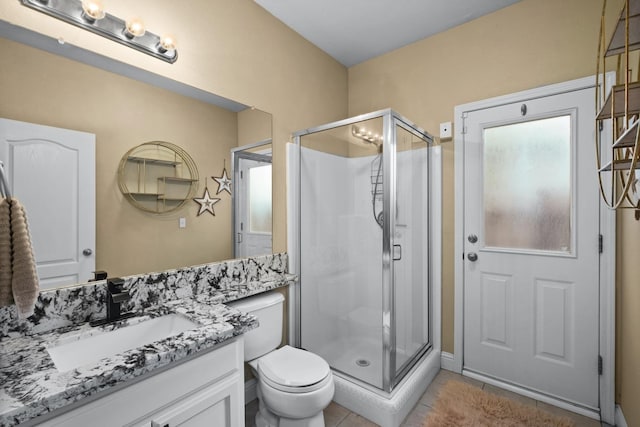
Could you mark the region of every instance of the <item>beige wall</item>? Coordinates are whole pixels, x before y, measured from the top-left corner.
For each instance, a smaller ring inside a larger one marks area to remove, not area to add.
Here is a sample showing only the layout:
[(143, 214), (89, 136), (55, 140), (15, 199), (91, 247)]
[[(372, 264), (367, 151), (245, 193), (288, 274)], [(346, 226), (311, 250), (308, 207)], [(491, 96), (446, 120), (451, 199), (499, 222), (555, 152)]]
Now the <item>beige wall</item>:
[(238, 146), (242, 146), (261, 142), (270, 139), (272, 136), (272, 114), (253, 108), (248, 108), (238, 113)]
[[(349, 68), (349, 116), (388, 107), (392, 108), (437, 135), (439, 122), (454, 121), (453, 112), (455, 106), (492, 97), (595, 74), (597, 44), (602, 0), (524, 0), (516, 4), (458, 27)], [(637, 237), (640, 225), (624, 213), (619, 216), (618, 247), (618, 338), (617, 342), (618, 364), (618, 397), (630, 425), (640, 425), (640, 377), (640, 347), (633, 334), (640, 323), (640, 298), (637, 279), (640, 275), (640, 268), (636, 260), (640, 249)], [(444, 142), (443, 219), (443, 351), (453, 352), (454, 292), (453, 260), (454, 256), (454, 182), (453, 142)], [(608, 1), (608, 16), (617, 17), (622, 1)]]
[(640, 265), (638, 258), (640, 251), (640, 222), (634, 218), (634, 212), (630, 210), (620, 210), (617, 216), (617, 254), (616, 323), (616, 400), (621, 406), (628, 426), (635, 426), (640, 425), (640, 341), (638, 332), (640, 325)]

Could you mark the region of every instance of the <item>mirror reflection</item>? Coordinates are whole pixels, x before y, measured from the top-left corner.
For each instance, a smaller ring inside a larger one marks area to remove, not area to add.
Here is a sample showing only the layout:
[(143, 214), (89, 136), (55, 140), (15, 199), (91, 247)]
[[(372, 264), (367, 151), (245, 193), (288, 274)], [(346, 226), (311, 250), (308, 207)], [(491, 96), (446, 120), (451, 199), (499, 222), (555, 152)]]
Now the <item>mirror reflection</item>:
[(233, 200), (234, 257), (241, 258), (271, 253), (272, 243), (272, 154), (271, 139), (264, 141), (233, 149), (231, 153), (232, 159), (234, 181), (236, 185)]
[[(23, 122), (79, 131), (95, 135), (95, 194), (79, 194), (81, 199), (95, 198), (95, 248), (78, 247), (80, 257), (84, 249), (92, 249), (88, 258), (95, 260), (93, 269), (107, 271), (110, 276), (121, 276), (169, 269), (227, 259), (234, 257), (233, 207), (235, 184), (231, 195), (225, 192), (214, 196), (216, 185), (213, 177), (220, 177), (225, 169), (229, 172), (232, 168), (231, 151), (237, 147), (271, 139), (271, 114), (252, 108), (233, 111), (38, 49), (0, 37), (0, 47), (6, 59), (0, 78), (0, 92), (4, 95), (0, 107), (0, 117)], [(200, 175), (195, 197), (200, 197), (208, 186), (212, 196), (222, 199), (215, 206), (215, 215), (197, 215), (199, 205), (191, 200), (177, 211), (161, 215), (141, 211), (126, 201), (118, 188), (117, 176), (120, 159), (131, 148), (148, 141), (167, 141), (183, 148), (196, 162)], [(66, 186), (63, 182), (51, 180), (30, 184), (44, 194), (54, 195)], [(52, 279), (52, 287), (87, 281), (91, 278), (84, 273), (69, 283)], [(35, 242), (52, 240), (33, 236), (35, 256), (46, 251)], [(266, 213), (261, 218), (262, 233), (270, 226), (270, 212)], [(29, 217), (46, 217), (48, 212), (33, 212), (26, 206)], [(262, 246), (262, 251), (271, 253), (270, 244)], [(264, 195), (268, 190), (266, 186), (258, 191)], [(49, 160), (55, 169), (56, 158)], [(35, 181), (27, 176), (25, 181)]]

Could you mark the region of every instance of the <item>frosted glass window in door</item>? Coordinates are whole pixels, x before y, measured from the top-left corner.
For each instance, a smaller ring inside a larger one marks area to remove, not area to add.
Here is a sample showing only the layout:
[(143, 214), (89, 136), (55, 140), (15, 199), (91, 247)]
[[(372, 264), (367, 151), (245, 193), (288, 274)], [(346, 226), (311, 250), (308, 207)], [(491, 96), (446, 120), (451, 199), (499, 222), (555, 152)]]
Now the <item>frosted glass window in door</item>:
[(270, 165), (249, 168), (249, 176), (250, 222), (250, 232), (255, 233), (272, 233), (272, 166)]
[(484, 165), (483, 170), (484, 231), (485, 246), (492, 247), (567, 252), (571, 251), (572, 190), (571, 185), (571, 115), (565, 115), (556, 117), (494, 127), (484, 129), (483, 148)]

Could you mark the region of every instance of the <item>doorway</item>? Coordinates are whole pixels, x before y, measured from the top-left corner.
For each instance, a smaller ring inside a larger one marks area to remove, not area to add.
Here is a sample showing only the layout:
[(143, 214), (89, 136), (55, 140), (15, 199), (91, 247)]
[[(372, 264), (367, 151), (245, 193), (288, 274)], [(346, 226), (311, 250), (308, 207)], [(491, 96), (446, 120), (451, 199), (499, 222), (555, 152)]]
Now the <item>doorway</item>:
[(95, 269), (96, 226), (95, 203), (95, 135), (83, 132), (0, 118), (0, 160), (4, 162), (9, 180), (10, 189), (15, 197), (19, 199), (26, 209), (41, 290), (80, 283), (90, 280)]
[[(603, 286), (611, 284), (603, 276), (601, 235), (615, 233), (608, 228), (610, 214), (601, 213), (593, 150), (594, 132), (594, 78), (587, 78), (457, 107), (456, 164), (457, 187), (465, 189), (456, 201), (456, 356), (459, 369), (466, 375), (489, 381), (514, 391), (594, 417), (598, 415), (603, 394), (601, 376), (604, 353), (601, 345)], [(612, 371), (607, 378), (613, 382)]]
[(271, 141), (267, 140), (259, 143), (245, 146), (232, 150), (233, 178), (235, 189), (233, 196), (233, 227), (234, 257), (241, 258), (268, 254), (272, 253), (272, 164)]

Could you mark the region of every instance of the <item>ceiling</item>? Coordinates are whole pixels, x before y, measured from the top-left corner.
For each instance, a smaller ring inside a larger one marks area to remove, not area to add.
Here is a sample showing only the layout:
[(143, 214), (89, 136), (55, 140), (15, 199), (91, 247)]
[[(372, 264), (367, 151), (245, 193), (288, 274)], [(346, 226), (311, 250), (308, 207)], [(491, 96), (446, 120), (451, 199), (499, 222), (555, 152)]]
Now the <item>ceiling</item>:
[(315, 0), (254, 0), (261, 6), (281, 21), (344, 65), (348, 67), (451, 28), (515, 3), (521, 0)]

